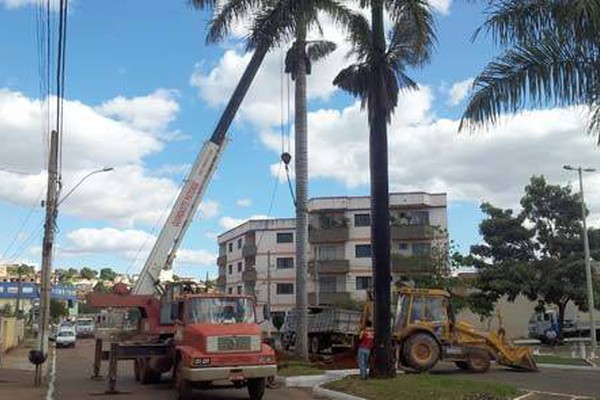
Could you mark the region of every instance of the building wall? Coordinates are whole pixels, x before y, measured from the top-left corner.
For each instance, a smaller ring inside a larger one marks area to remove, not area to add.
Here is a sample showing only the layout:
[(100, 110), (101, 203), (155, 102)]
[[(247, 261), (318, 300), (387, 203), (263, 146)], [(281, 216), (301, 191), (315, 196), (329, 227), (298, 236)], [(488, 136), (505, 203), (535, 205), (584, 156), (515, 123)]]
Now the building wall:
[[(239, 292), (246, 294), (253, 291), (260, 303), (267, 302), (269, 251), (271, 256), (270, 265), (271, 310), (276, 311), (284, 311), (295, 307), (295, 284), (296, 268), (277, 269), (277, 258), (293, 258), (295, 264), (295, 219), (290, 219), (248, 221), (218, 236), (219, 250), (219, 275), (218, 286), (227, 293), (235, 294)], [(310, 243), (308, 261), (313, 264), (312, 271), (308, 276), (307, 289), (309, 293), (309, 301), (324, 298), (331, 293), (349, 293), (351, 300), (363, 300), (366, 296), (366, 288), (357, 289), (357, 277), (369, 278), (372, 274), (371, 257), (356, 257), (356, 245), (370, 244), (370, 226), (355, 226), (355, 214), (370, 214), (370, 199), (367, 195), (360, 197), (333, 197), (310, 199), (309, 204), (311, 230), (319, 229), (321, 215), (333, 215), (337, 221), (345, 225), (344, 239), (331, 242)], [(408, 193), (390, 194), (390, 207), (393, 213), (426, 211), (429, 219), (428, 225), (440, 227), (440, 232), (447, 228), (446, 201), (446, 194)], [(322, 250), (327, 254), (335, 253), (334, 260), (347, 262), (348, 271), (340, 273), (315, 273), (315, 260), (320, 260)], [(253, 268), (256, 272), (256, 283), (250, 288), (243, 278), (244, 272)], [(294, 284), (294, 292), (290, 294), (277, 294), (277, 284)], [(277, 243), (277, 233), (291, 233), (294, 237), (293, 243)], [(244, 247), (247, 243), (257, 245), (254, 257), (244, 257)], [(345, 296), (336, 295), (328, 297), (344, 302), (349, 301)], [(392, 245), (392, 252), (402, 253), (396, 240)], [(406, 240), (406, 242), (426, 242), (431, 244), (433, 240)], [(409, 245), (405, 255), (412, 254)]]
[(23, 320), (18, 320), (14, 317), (0, 317), (0, 354), (5, 352), (19, 345), (19, 343), (23, 340), (24, 336), (24, 324)]

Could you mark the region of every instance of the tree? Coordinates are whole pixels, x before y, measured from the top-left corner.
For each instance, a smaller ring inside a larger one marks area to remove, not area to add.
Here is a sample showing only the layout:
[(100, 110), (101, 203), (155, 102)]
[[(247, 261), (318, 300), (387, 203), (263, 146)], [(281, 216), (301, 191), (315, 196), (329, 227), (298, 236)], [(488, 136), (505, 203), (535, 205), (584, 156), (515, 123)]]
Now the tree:
[[(228, 0), (211, 23), (209, 34), (209, 40), (220, 40), (228, 34), (233, 23), (243, 16), (252, 16), (253, 20), (247, 42), (250, 49), (267, 50), (292, 38), (293, 42), (286, 55), (285, 64), (285, 72), (290, 74), (295, 83), (295, 153), (296, 191), (296, 298), (298, 321), (298, 339), (295, 349), (298, 356), (308, 360), (307, 307), (306, 277), (307, 271), (308, 235), (308, 171), (307, 128), (307, 77), (311, 72), (311, 63), (324, 57), (335, 49), (335, 44), (327, 41), (309, 41), (306, 36), (314, 28), (320, 29), (319, 17), (324, 13), (338, 22), (349, 23), (352, 14), (335, 0)], [(202, 1), (194, 0), (198, 3), (214, 5), (214, 1)]]
[(60, 283), (66, 283), (71, 282), (74, 277), (78, 275), (78, 271), (77, 270), (73, 268), (69, 268), (68, 270), (66, 269), (57, 269), (54, 271), (57, 276)]
[(53, 299), (51, 299), (50, 306), (50, 318), (53, 320), (57, 320), (61, 318), (61, 317), (68, 316), (68, 310), (66, 305), (65, 302), (59, 300)]
[(110, 268), (104, 268), (100, 270), (100, 279), (104, 281), (114, 281), (118, 274)]
[(103, 284), (105, 283), (101, 280), (99, 280), (93, 288), (93, 292), (100, 293), (108, 293), (111, 291)]
[[(519, 295), (523, 295), (532, 300), (556, 306), (559, 312), (559, 335), (561, 334), (566, 308), (571, 301), (582, 310), (587, 310), (584, 261), (582, 249), (580, 203), (578, 194), (572, 194), (570, 186), (548, 185), (544, 178), (533, 176), (526, 188), (520, 203), (523, 209), (515, 216), (512, 210), (503, 210), (485, 202), (481, 208), (487, 217), (480, 223), (480, 232), (485, 243), (472, 247), (470, 261), (478, 270), (477, 287), (490, 303), (494, 303), (502, 296), (506, 296), (511, 302)], [(596, 286), (595, 290), (600, 292), (600, 287)]]
[[(375, 303), (374, 314), (375, 342), (374, 346), (375, 360), (373, 375), (384, 377), (393, 376), (390, 317), (391, 310), (390, 259), (390, 223), (389, 204), (387, 127), (398, 101), (399, 90), (416, 89), (418, 85), (405, 74), (406, 67), (418, 67), (428, 62), (436, 39), (434, 22), (431, 8), (426, 0), (360, 0), (361, 7), (370, 7), (371, 22), (361, 15), (354, 16), (349, 26), (349, 36), (357, 62), (341, 71), (335, 79), (334, 84), (362, 100), (362, 106), (367, 108), (369, 128), (369, 153), (371, 188), (371, 237)], [(386, 40), (384, 17), (386, 10), (390, 15), (392, 23), (389, 44)]]
[(85, 267), (81, 269), (80, 274), (81, 278), (91, 280), (91, 279), (95, 279), (98, 275), (98, 273), (97, 271), (87, 267)]
[(503, 53), (488, 64), (474, 81), (474, 92), (463, 115), (459, 129), (472, 129), (494, 123), (503, 112), (513, 113), (526, 105), (545, 107), (552, 103), (557, 106), (588, 105), (591, 115), (588, 128), (600, 137), (600, 40), (600, 8), (597, 0), (570, 0), (567, 5), (564, 0), (499, 0), (489, 4), (486, 23), (475, 33), (485, 32), (506, 49)]
[(20, 265), (16, 265), (7, 267), (7, 273), (10, 275), (16, 275), (26, 277), (26, 276), (30, 276), (35, 274), (35, 267), (24, 264), (18, 264)]

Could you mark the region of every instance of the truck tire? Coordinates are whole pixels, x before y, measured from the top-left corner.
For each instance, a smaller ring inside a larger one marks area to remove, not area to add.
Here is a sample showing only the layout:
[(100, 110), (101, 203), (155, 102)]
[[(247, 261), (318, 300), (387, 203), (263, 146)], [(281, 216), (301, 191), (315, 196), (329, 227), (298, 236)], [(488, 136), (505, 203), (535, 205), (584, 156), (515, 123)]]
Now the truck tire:
[(140, 380), (143, 385), (150, 384), (155, 384), (160, 383), (161, 377), (161, 373), (150, 368), (150, 364), (148, 359), (140, 359)]
[(468, 367), (469, 370), (475, 373), (483, 373), (487, 372), (490, 367), (491, 362), (489, 354), (484, 350), (475, 349), (477, 350), (470, 350), (467, 361)]
[(438, 344), (434, 338), (430, 334), (424, 333), (417, 333), (407, 339), (403, 351), (404, 358), (409, 367), (417, 371), (425, 371), (431, 369), (438, 362), (440, 354), (440, 349)]
[(175, 369), (175, 387), (177, 394), (177, 400), (192, 400), (192, 387), (188, 381), (184, 378), (183, 371), (183, 362), (180, 360), (178, 360)]
[[(266, 382), (265, 378), (254, 378), (248, 380), (247, 385), (250, 400), (261, 400), (263, 397), (265, 392)], [(184, 400), (183, 398), (179, 400)]]

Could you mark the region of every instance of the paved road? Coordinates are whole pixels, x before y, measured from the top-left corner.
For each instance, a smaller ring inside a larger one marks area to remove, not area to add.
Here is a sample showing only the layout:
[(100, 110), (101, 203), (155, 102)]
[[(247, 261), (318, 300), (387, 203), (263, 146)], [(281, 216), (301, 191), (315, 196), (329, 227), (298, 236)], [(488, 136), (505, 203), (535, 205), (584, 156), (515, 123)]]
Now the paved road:
[(448, 375), (481, 381), (509, 383), (523, 389), (535, 390), (584, 396), (600, 396), (600, 372), (596, 371), (567, 370), (555, 369), (541, 369), (540, 372), (519, 372), (514, 370), (502, 368), (493, 368), (488, 373), (482, 374), (472, 374), (461, 372), (452, 365), (443, 363), (432, 373), (443, 375)]
[[(57, 349), (57, 373), (54, 400), (81, 400), (89, 396), (100, 397), (108, 399), (112, 397), (104, 394), (107, 381), (93, 381), (88, 378), (92, 375), (92, 365), (94, 345), (93, 340), (78, 340), (76, 349)], [(122, 361), (120, 365), (117, 389), (128, 394), (124, 396), (116, 396), (119, 398), (123, 397), (127, 400), (141, 400), (145, 399), (160, 400), (176, 400), (175, 391), (166, 383), (155, 385), (141, 385), (134, 381), (133, 372), (130, 361)], [(199, 391), (195, 392), (195, 399), (210, 400), (227, 400), (248, 399), (247, 389), (221, 389), (219, 390)], [(267, 389), (264, 400), (275, 400), (279, 399), (294, 400), (305, 400), (314, 398), (306, 392), (295, 389)], [(102, 374), (106, 374), (108, 364), (104, 362), (102, 368)]]

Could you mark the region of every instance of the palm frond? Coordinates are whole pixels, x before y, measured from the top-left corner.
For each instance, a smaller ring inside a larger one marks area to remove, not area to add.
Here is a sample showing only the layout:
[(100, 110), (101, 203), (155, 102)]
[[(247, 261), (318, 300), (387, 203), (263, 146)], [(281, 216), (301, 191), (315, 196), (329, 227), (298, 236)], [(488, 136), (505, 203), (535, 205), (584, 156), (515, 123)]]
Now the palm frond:
[(195, 8), (200, 9), (204, 9), (208, 8), (213, 9), (219, 4), (219, 0), (189, 0), (189, 3)]
[(418, 32), (413, 19), (403, 17), (396, 21), (391, 32), (387, 54), (388, 60), (399, 67), (410, 66), (422, 66), (430, 60), (433, 52), (434, 42), (425, 43), (421, 43), (422, 37)]
[(526, 105), (537, 106), (545, 106), (552, 104), (559, 106), (566, 106), (578, 104), (593, 104), (600, 89), (600, 58), (591, 58), (578, 46), (546, 38), (544, 42), (515, 47), (487, 66), (474, 82), (475, 92), (471, 97), (466, 110), (462, 117), (459, 129), (472, 129), (494, 123), (502, 112), (515, 112)]
[(415, 55), (418, 55), (417, 59), (421, 61), (415, 65), (421, 65), (429, 60), (433, 48), (437, 42), (436, 27), (432, 9), (428, 0), (384, 0), (384, 4), (387, 10), (389, 10), (395, 26), (407, 24), (413, 31), (411, 35)]
[(280, 0), (276, 1), (271, 1), (264, 5), (256, 14), (249, 35), (247, 39), (249, 48), (257, 47), (259, 44), (266, 45), (270, 48), (287, 40), (292, 37), (296, 29), (297, 21), (295, 17), (299, 11), (298, 8), (298, 2), (293, 0)]
[[(232, 25), (244, 17), (252, 14), (254, 10), (259, 9), (264, 5), (265, 1), (263, 0), (230, 0), (217, 10), (215, 15), (209, 25), (209, 28), (207, 36), (207, 42), (215, 43), (219, 41), (229, 34)], [(200, 0), (192, 0), (196, 2)]]
[(348, 34), (348, 39), (352, 46), (352, 47), (348, 55), (352, 55), (356, 56), (358, 60), (365, 60), (368, 56), (372, 49), (372, 38), (370, 25), (368, 20), (364, 16), (357, 14), (351, 18), (350, 22), (346, 27)]
[(352, 95), (361, 99), (361, 107), (364, 108), (366, 106), (369, 95), (369, 90), (371, 86), (371, 71), (370, 66), (365, 62), (353, 64), (341, 70), (334, 79), (333, 84)]
[(319, 60), (325, 57), (335, 51), (337, 47), (336, 43), (329, 41), (322, 40), (320, 41), (308, 41), (307, 46), (306, 53), (310, 61), (314, 62)]

